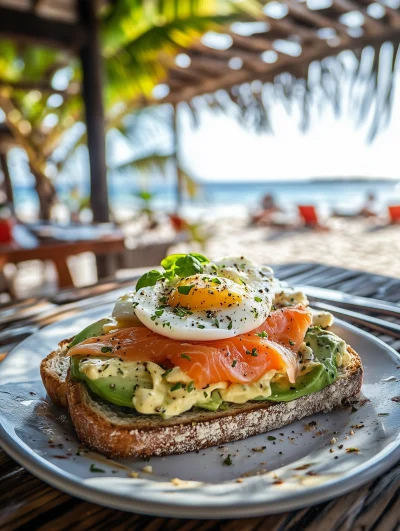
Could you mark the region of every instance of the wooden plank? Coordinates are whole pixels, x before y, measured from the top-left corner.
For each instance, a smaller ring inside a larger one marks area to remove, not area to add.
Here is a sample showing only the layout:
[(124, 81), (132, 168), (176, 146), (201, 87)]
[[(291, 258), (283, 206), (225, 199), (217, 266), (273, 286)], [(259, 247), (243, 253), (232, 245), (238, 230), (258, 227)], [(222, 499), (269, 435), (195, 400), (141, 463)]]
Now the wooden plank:
[(77, 50), (85, 40), (85, 34), (80, 25), (63, 22), (39, 17), (33, 13), (0, 7), (0, 35), (19, 42), (42, 44), (58, 48), (63, 48)]

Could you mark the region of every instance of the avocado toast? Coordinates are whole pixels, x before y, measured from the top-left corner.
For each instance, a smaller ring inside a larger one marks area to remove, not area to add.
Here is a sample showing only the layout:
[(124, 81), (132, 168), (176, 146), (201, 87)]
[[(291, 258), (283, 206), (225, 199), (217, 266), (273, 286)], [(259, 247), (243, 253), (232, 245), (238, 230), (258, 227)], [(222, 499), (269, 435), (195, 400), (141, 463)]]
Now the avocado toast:
[[(360, 392), (363, 372), (359, 356), (339, 337), (318, 325), (326, 325), (327, 315), (312, 314), (303, 295), (289, 290), (284, 291), (269, 271), (253, 264), (242, 257), (211, 262), (201, 262), (196, 256), (185, 262), (184, 275), (175, 274), (168, 280), (159, 277), (154, 281), (162, 283), (163, 290), (152, 314), (157, 332), (138, 322), (136, 309), (147, 290), (152, 297), (153, 278), (139, 282), (139, 289), (116, 304), (112, 317), (103, 319), (86, 328), (71, 340), (66, 340), (42, 362), (41, 371), (43, 381), (50, 397), (56, 404), (67, 405), (78, 436), (83, 443), (107, 455), (130, 456), (166, 455), (191, 451), (244, 438), (275, 429), (317, 412), (334, 408)], [(181, 339), (189, 320), (192, 327), (203, 326), (194, 332), (204, 334), (204, 340)], [(180, 319), (173, 321), (167, 337), (162, 334), (164, 315), (171, 309)], [(245, 296), (260, 299), (264, 306), (256, 311), (253, 305), (247, 313)], [(225, 313), (219, 314), (213, 301), (221, 294), (228, 302)], [(172, 296), (180, 288), (183, 296), (189, 297), (184, 306)], [(188, 274), (187, 262), (196, 265), (195, 275)], [(175, 271), (178, 259), (192, 255), (173, 255)], [(265, 310), (266, 315), (257, 321), (255, 314)], [(174, 325), (180, 338), (174, 339)], [(239, 334), (241, 325), (248, 329)]]

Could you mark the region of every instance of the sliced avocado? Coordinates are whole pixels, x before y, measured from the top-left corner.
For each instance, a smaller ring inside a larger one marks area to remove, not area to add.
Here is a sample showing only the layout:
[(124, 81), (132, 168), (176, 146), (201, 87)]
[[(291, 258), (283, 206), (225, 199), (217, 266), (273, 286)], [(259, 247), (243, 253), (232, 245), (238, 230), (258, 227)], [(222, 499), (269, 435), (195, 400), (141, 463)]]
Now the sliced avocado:
[(103, 326), (110, 323), (115, 321), (111, 318), (104, 318), (90, 325), (77, 334), (68, 346), (70, 348), (82, 342), (87, 339), (99, 336), (103, 334)]
[(290, 383), (287, 378), (271, 383), (271, 389), (272, 393), (268, 400), (277, 401), (289, 401), (320, 390), (332, 383), (337, 379), (337, 367), (336, 356), (338, 352), (345, 348), (345, 342), (333, 333), (316, 327), (309, 329), (305, 337), (305, 342), (313, 351), (316, 360), (320, 365), (315, 366), (311, 371), (303, 376), (298, 377), (295, 384)]
[(101, 377), (94, 379), (88, 378), (84, 372), (80, 371), (79, 366), (79, 362), (84, 358), (75, 356), (71, 358), (71, 376), (76, 379), (80, 379), (86, 383), (93, 393), (116, 405), (128, 407), (134, 409), (132, 401), (136, 386), (140, 384), (141, 387), (146, 387), (151, 388), (151, 383), (132, 378), (122, 378), (118, 375), (114, 376)]
[(213, 391), (208, 401), (202, 402), (197, 403), (196, 406), (200, 408), (212, 411), (217, 411), (222, 403), (223, 401), (218, 391)]

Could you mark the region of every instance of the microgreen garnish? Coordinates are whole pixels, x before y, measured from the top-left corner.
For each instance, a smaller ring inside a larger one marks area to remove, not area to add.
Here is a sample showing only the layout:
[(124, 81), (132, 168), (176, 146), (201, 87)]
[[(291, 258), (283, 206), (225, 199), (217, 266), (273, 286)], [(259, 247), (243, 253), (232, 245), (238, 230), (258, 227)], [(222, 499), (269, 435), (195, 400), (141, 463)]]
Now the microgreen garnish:
[(185, 295), (188, 295), (191, 290), (194, 286), (195, 285), (183, 285), (178, 287), (178, 293)]
[(97, 467), (95, 464), (91, 464), (90, 467), (90, 472), (103, 473), (105, 473), (105, 470), (102, 469)]
[(255, 299), (254, 300), (257, 302), (262, 302), (262, 298), (257, 296), (253, 298)]
[(170, 388), (171, 393), (172, 392), (177, 390), (181, 388), (182, 386), (182, 384), (178, 382), (179, 383), (177, 383)]
[(112, 348), (110, 347), (105, 346), (101, 348), (101, 352), (104, 353), (112, 352)]
[(194, 381), (192, 381), (188, 384), (187, 388), (187, 392), (189, 392), (189, 393), (194, 390), (195, 386), (194, 388)]
[(191, 361), (190, 355), (189, 357), (188, 355), (183, 353), (182, 355), (181, 353), (181, 358), (187, 359), (187, 360)]
[(223, 464), (227, 466), (231, 466), (233, 463), (231, 458), (231, 454), (227, 454), (229, 455), (224, 459)]
[(257, 336), (261, 338), (268, 338), (268, 336), (267, 332), (263, 331), (259, 333), (254, 334)]
[(158, 270), (151, 270), (143, 275), (138, 281), (136, 285), (136, 291), (140, 290), (142, 288), (150, 286), (154, 286), (163, 276)]

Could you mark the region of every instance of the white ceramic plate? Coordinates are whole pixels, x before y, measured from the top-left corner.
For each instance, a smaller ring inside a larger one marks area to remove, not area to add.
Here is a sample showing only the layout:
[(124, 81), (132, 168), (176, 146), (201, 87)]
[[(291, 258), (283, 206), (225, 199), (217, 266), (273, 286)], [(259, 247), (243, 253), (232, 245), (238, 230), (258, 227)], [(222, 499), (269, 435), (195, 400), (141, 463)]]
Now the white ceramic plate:
[[(177, 517), (206, 518), (227, 518), (248, 517), (291, 510), (324, 501), (352, 490), (387, 470), (400, 458), (400, 404), (390, 399), (400, 395), (400, 358), (394, 350), (372, 336), (341, 321), (333, 329), (360, 353), (365, 369), (363, 395), (368, 401), (356, 411), (351, 407), (326, 414), (318, 414), (278, 430), (242, 441), (185, 455), (153, 458), (148, 462), (138, 459), (112, 461), (92, 452), (79, 452), (79, 443), (65, 411), (52, 405), (47, 397), (39, 375), (40, 362), (63, 338), (70, 337), (85, 326), (110, 312), (110, 306), (103, 306), (49, 326), (25, 340), (9, 354), (0, 367), (0, 442), (7, 453), (39, 478), (68, 493), (105, 506), (141, 513)], [(223, 463), (229, 453), (233, 464), (229, 466)], [(141, 470), (150, 464), (153, 474)], [(357, 448), (360, 452), (345, 452), (350, 448)], [(134, 471), (139, 472), (139, 478), (130, 477)], [(332, 437), (338, 440), (332, 444)]]

